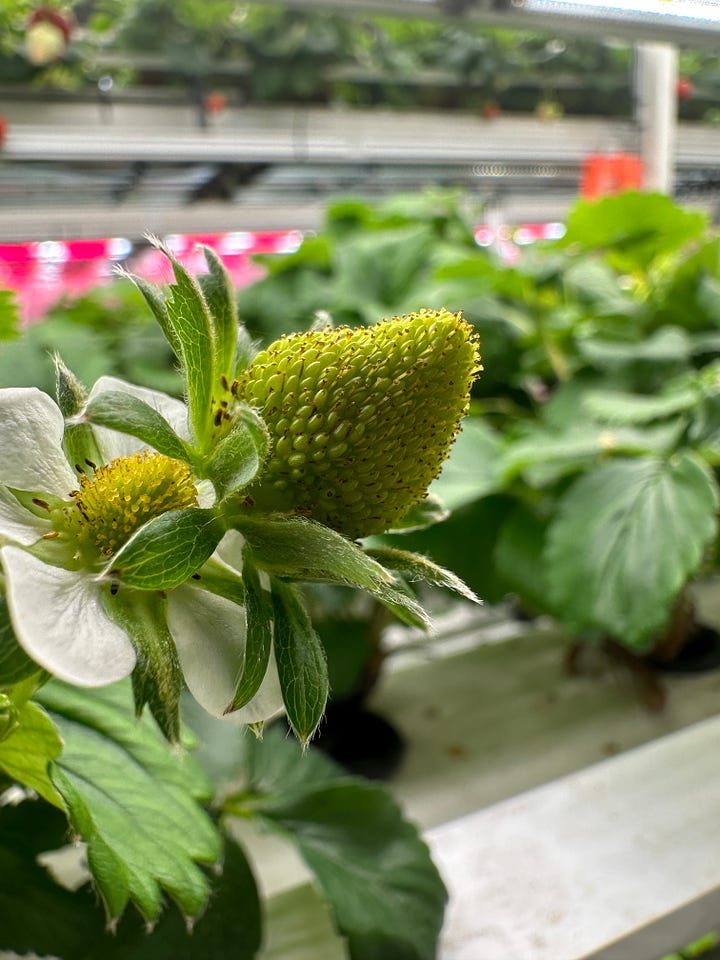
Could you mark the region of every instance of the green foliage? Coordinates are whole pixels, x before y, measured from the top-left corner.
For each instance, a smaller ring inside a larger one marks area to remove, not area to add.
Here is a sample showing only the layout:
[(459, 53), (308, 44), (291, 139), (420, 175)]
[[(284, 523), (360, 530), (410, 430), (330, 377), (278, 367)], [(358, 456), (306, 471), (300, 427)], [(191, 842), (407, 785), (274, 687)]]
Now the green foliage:
[[(64, 848), (69, 836), (63, 812), (39, 800), (0, 808), (0, 950), (51, 954), (64, 960), (85, 960), (92, 956), (144, 960), (180, 957), (196, 960), (254, 960), (262, 940), (262, 913), (254, 878), (242, 850), (226, 836), (221, 854), (221, 837), (199, 804), (211, 797), (210, 783), (192, 756), (171, 751), (150, 720), (135, 722), (129, 717), (130, 695), (125, 683), (90, 693), (52, 682), (40, 696), (63, 740), (63, 751), (50, 766), (50, 775), (63, 796), (75, 837), (85, 841), (92, 880), (114, 921), (111, 933), (76, 858), (65, 851), (56, 859), (59, 875), (76, 876), (72, 893), (41, 866), (38, 856)], [(227, 821), (236, 814), (275, 830), (296, 846), (312, 871), (356, 960), (382, 955), (432, 960), (447, 896), (424, 843), (383, 788), (349, 778), (313, 749), (306, 753), (278, 729), (269, 729), (262, 743), (205, 714), (193, 717), (204, 741), (198, 755), (204, 758), (219, 750), (218, 783), (246, 781), (242, 793), (223, 791), (222, 811)], [(223, 871), (205, 875), (196, 864), (219, 861)], [(181, 908), (161, 911), (163, 894), (169, 894)], [(132, 900), (140, 912), (122, 910)], [(197, 917), (190, 936), (187, 917)]]
[(16, 640), (10, 619), (7, 603), (4, 593), (0, 591), (0, 691), (11, 688), (38, 673), (38, 667), (25, 653)]
[(166, 911), (155, 924), (151, 936), (138, 915), (125, 915), (113, 933), (109, 931), (92, 893), (85, 884), (73, 892), (58, 884), (36, 860), (38, 855), (64, 846), (66, 838), (66, 819), (50, 806), (37, 802), (25, 802), (16, 807), (4, 807), (0, 816), (0, 915), (4, 916), (0, 936), (0, 949), (23, 955), (29, 952), (58, 957), (62, 960), (81, 960), (101, 956), (117, 960), (225, 960), (229, 956), (241, 960), (253, 960), (259, 950), (261, 937), (261, 912), (255, 882), (242, 850), (232, 842), (226, 842), (222, 872), (212, 883), (212, 896), (206, 910), (189, 933), (186, 921), (177, 911)]
[[(477, 113), (488, 100), (507, 109), (530, 110), (552, 88), (567, 111), (630, 115), (632, 48), (613, 42), (576, 37), (562, 42), (552, 33), (496, 29), (461, 18), (404, 18), (376, 16), (344, 9), (337, 12), (262, 2), (238, 6), (227, 0), (124, 0), (100, 0), (88, 9), (75, 4), (83, 29), (75, 33), (69, 53), (58, 63), (34, 69), (18, 51), (31, 5), (27, 0), (7, 0), (11, 13), (0, 12), (1, 35), (8, 52), (0, 70), (4, 79), (90, 89), (104, 67), (102, 56), (108, 49), (124, 66), (113, 65), (117, 86), (144, 79), (138, 56), (152, 55), (156, 73), (164, 84), (187, 84), (189, 77), (201, 77), (233, 94), (237, 89), (243, 102), (341, 102), (361, 106), (381, 104), (393, 108), (458, 108)], [(710, 56), (697, 52), (685, 57), (684, 70), (698, 79), (699, 112), (716, 102), (717, 68)]]
[(36, 859), (39, 854), (62, 847), (67, 843), (67, 821), (60, 811), (41, 801), (3, 807), (0, 813), (0, 916), (4, 917), (0, 930), (0, 950), (14, 952), (18, 954), (34, 953), (74, 960), (88, 956), (88, 946), (102, 935), (104, 924), (103, 914), (92, 904), (91, 896), (79, 896), (58, 885)]
[(119, 917), (132, 900), (146, 919), (155, 920), (162, 910), (164, 892), (171, 896), (187, 916), (196, 917), (202, 912), (210, 893), (209, 879), (196, 863), (214, 863), (221, 854), (220, 836), (199, 802), (209, 798), (209, 782), (190, 755), (173, 754), (149, 718), (134, 720), (127, 685), (105, 688), (92, 696), (53, 681), (37, 695), (62, 736), (63, 751), (50, 768), (52, 782), (64, 800), (73, 829), (87, 844), (88, 864), (110, 919)]
[(57, 730), (45, 712), (33, 702), (14, 703), (14, 729), (0, 741), (0, 770), (24, 786), (34, 790), (47, 801), (60, 808), (64, 809), (64, 801), (48, 775), (48, 764), (59, 756), (63, 747)]
[(459, 435), (455, 440), (450, 459), (444, 466), (439, 478), (432, 485), (431, 490), (449, 510), (455, 510), (496, 489), (497, 485), (498, 464), (503, 446), (501, 437), (489, 425), (479, 418), (466, 420)]
[(52, 357), (58, 353), (81, 382), (90, 384), (103, 374), (118, 376), (140, 385), (179, 395), (182, 391), (182, 382), (174, 365), (174, 358), (159, 328), (150, 319), (139, 294), (127, 282), (120, 281), (98, 288), (70, 304), (61, 304), (52, 309), (43, 321), (24, 328), (14, 340), (3, 344), (0, 354), (0, 387), (17, 386), (36, 386), (53, 396), (55, 385), (55, 370)]
[(374, 323), (381, 318), (411, 313), (423, 308), (458, 310), (465, 305), (445, 297), (446, 290), (433, 278), (444, 264), (476, 250), (471, 230), (457, 209), (457, 198), (451, 194), (430, 193), (420, 197), (396, 197), (374, 208), (359, 201), (342, 201), (328, 208), (323, 235), (305, 241), (295, 255), (260, 258), (270, 268), (268, 277), (238, 292), (239, 315), (252, 332), (269, 339), (310, 326), (317, 312), (330, 315), (335, 322), (353, 325)]
[(710, 471), (693, 455), (684, 451), (666, 461), (649, 458), (617, 459), (582, 476), (558, 502), (556, 516), (549, 529), (545, 554), (546, 574), (551, 601), (563, 620), (575, 629), (603, 629), (637, 650), (647, 648), (668, 618), (672, 604), (690, 575), (697, 570), (705, 549), (717, 532), (716, 516), (718, 505), (717, 485)]
[(720, 936), (717, 932), (713, 931), (699, 938), (686, 946), (680, 952), (660, 958), (663, 960), (695, 960), (706, 955), (710, 956), (714, 949), (720, 942)]
[(630, 192), (623, 195), (620, 203), (615, 196), (596, 201), (578, 203), (569, 218), (563, 244), (569, 246), (576, 244), (587, 250), (601, 250), (605, 252), (611, 265), (623, 270), (646, 270), (653, 260), (664, 254), (675, 252), (689, 241), (700, 238), (707, 225), (707, 217), (702, 213), (686, 211), (679, 207), (667, 195)]
[(10, 339), (16, 336), (18, 332), (19, 321), (15, 296), (10, 290), (0, 289), (0, 340)]
[[(634, 648), (647, 649), (661, 637), (675, 600), (687, 581), (699, 573), (716, 537), (715, 473), (720, 462), (720, 406), (717, 371), (720, 354), (720, 264), (718, 240), (702, 215), (680, 209), (668, 197), (630, 193), (591, 203), (583, 201), (571, 213), (565, 238), (527, 250), (511, 268), (467, 253), (437, 273), (451, 278), (460, 302), (475, 303), (481, 290), (486, 319), (479, 323), (486, 371), (476, 390), (472, 413), (433, 492), (456, 508), (455, 514), (431, 529), (399, 539), (456, 572), (486, 600), (516, 593), (528, 610), (553, 614), (574, 631), (603, 631)], [(495, 355), (484, 334), (495, 329), (490, 344), (513, 345)], [(496, 360), (504, 370), (501, 383), (492, 377)], [(487, 327), (487, 311), (493, 315), (495, 327)]]
[(317, 883), (331, 906), (340, 932), (346, 937), (351, 960), (373, 960), (378, 957), (396, 957), (403, 960), (432, 960), (436, 955), (436, 946), (447, 894), (430, 857), (426, 846), (409, 824), (403, 820), (396, 804), (387, 792), (375, 785), (341, 776), (333, 766), (310, 751), (307, 768), (297, 763), (298, 745), (283, 740), (278, 730), (270, 730), (262, 743), (247, 742), (247, 790), (225, 801), (228, 811), (254, 817), (292, 842), (315, 876)]

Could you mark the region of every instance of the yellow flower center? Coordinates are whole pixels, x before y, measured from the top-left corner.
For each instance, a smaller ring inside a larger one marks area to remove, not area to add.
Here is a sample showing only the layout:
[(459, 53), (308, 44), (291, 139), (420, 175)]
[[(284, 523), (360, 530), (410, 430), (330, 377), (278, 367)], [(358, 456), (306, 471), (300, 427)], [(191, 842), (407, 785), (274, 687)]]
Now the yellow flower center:
[(77, 542), (78, 552), (88, 559), (93, 556), (109, 557), (120, 547), (145, 523), (168, 510), (197, 506), (197, 494), (191, 471), (187, 464), (158, 453), (145, 451), (114, 459), (109, 464), (94, 468), (92, 475), (80, 475), (80, 488), (69, 493), (74, 502), (63, 508), (61, 522), (55, 525), (59, 535), (70, 534)]

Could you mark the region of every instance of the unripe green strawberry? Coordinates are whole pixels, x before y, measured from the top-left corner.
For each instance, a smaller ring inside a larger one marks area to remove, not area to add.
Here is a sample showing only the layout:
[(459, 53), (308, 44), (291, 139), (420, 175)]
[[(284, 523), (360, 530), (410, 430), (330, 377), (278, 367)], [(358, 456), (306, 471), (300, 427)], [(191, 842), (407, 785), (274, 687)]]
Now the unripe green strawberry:
[(458, 315), (444, 310), (421, 312), (386, 320), (368, 328), (329, 328), (284, 337), (257, 355), (241, 379), (238, 395), (261, 412), (273, 438), (272, 452), (260, 482), (248, 491), (260, 508), (271, 510), (296, 510), (355, 539), (388, 529), (425, 495), (448, 453), (469, 402), (470, 387), (480, 366), (477, 343), (470, 325)]

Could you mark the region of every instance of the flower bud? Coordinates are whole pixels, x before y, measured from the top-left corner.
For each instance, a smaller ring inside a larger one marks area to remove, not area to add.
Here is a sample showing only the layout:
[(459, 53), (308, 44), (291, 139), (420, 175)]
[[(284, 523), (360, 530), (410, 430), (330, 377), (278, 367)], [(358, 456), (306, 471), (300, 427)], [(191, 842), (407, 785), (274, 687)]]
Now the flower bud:
[(395, 317), (366, 328), (326, 328), (282, 338), (257, 355), (240, 380), (239, 396), (260, 411), (272, 435), (273, 449), (262, 477), (249, 491), (259, 508), (269, 510), (296, 510), (354, 539), (387, 530), (426, 494), (428, 486), (438, 474), (469, 403), (470, 387), (480, 367), (477, 341), (470, 326), (459, 313), (425, 310), (405, 316)]

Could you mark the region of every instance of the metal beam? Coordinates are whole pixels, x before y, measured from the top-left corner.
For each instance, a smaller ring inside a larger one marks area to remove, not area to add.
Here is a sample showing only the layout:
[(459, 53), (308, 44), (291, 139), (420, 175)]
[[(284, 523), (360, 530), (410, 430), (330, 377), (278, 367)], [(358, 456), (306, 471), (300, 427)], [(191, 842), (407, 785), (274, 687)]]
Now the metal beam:
[[(117, 104), (109, 116), (91, 102), (19, 104), (0, 100), (0, 110), (9, 122), (3, 155), (9, 160), (108, 162), (143, 160), (170, 163), (197, 162), (240, 162), (425, 163), (478, 164), (493, 162), (509, 164), (577, 164), (590, 152), (615, 149), (636, 150), (639, 146), (639, 132), (633, 121), (570, 117), (542, 122), (532, 117), (503, 117), (489, 121), (464, 113), (305, 107), (256, 107), (229, 109), (208, 128), (197, 127), (192, 106)], [(677, 164), (715, 167), (720, 153), (720, 129), (689, 122), (678, 127)]]
[[(638, 137), (632, 122), (589, 118), (569, 118), (543, 123), (532, 117), (506, 117), (491, 122), (463, 113), (271, 106), (229, 109), (207, 128), (198, 128), (192, 106), (116, 104), (109, 115), (92, 102), (14, 104), (0, 102), (0, 109), (9, 124), (3, 153), (10, 160), (109, 162), (142, 160), (160, 162), (311, 162), (454, 163), (471, 164), (491, 161), (526, 164), (577, 163), (589, 152), (600, 149), (634, 149)], [(715, 130), (715, 143), (720, 142), (720, 133)]]

